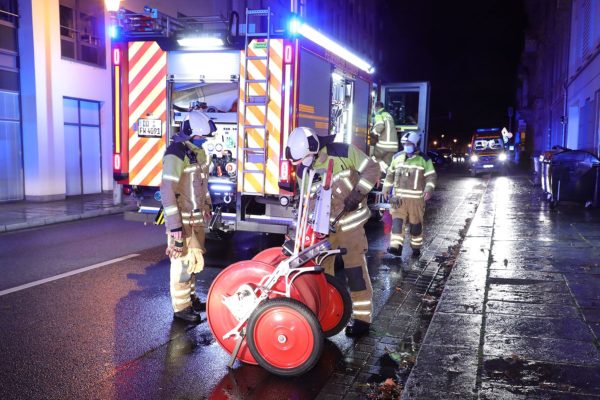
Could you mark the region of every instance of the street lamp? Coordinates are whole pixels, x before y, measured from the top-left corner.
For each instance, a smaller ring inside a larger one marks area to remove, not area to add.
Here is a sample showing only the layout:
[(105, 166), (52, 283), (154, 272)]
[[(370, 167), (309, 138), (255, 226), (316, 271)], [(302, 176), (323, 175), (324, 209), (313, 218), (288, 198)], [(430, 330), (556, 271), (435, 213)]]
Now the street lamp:
[(444, 138), (446, 136), (443, 134), (441, 134), (441, 138)]
[(438, 142), (437, 141), (433, 141), (433, 145), (436, 146), (437, 146)]
[(453, 139), (453, 141), (456, 145), (457, 142), (457, 139)]
[(120, 5), (120, 1), (122, 0), (105, 0), (105, 5), (108, 12), (115, 12), (119, 11)]

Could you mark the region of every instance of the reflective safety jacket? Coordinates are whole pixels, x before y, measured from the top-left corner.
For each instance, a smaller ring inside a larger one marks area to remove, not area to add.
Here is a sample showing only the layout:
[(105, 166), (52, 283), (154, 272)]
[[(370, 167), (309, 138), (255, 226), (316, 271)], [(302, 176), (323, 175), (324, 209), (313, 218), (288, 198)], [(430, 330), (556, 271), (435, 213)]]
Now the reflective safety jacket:
[(389, 193), (390, 189), (393, 189), (393, 195), (403, 198), (422, 198), (425, 192), (433, 192), (437, 176), (431, 159), (417, 151), (411, 158), (403, 151), (395, 154), (390, 165), (387, 170), (385, 179), (382, 190), (383, 193)]
[(382, 108), (376, 112), (375, 117), (374, 130), (380, 136), (375, 146), (384, 151), (393, 152), (398, 152), (398, 138), (393, 117)]
[(167, 149), (163, 158), (162, 181), (160, 191), (164, 210), (166, 229), (171, 230), (180, 228), (184, 225), (204, 225), (203, 212), (211, 212), (211, 201), (208, 189), (208, 159), (204, 150), (187, 141), (172, 143)]
[(348, 231), (365, 223), (370, 217), (370, 211), (367, 205), (366, 197), (376, 183), (380, 176), (379, 166), (369, 157), (355, 146), (344, 143), (332, 143), (321, 149), (316, 157), (313, 168), (324, 175), (329, 165), (329, 160), (333, 160), (333, 175), (331, 185), (332, 195), (331, 204), (330, 219), (332, 223), (344, 208), (344, 200), (354, 188), (365, 196), (357, 210), (344, 214), (335, 225), (338, 231)]

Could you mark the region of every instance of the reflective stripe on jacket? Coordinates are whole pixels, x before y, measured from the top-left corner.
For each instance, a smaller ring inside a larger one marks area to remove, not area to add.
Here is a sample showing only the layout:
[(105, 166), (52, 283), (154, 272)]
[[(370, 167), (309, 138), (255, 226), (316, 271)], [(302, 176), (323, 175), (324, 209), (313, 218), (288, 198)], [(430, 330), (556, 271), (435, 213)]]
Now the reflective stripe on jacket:
[(329, 160), (333, 160), (333, 177), (331, 187), (332, 191), (331, 210), (330, 216), (332, 221), (344, 210), (344, 199), (355, 189), (365, 196), (358, 209), (347, 213), (339, 220), (337, 226), (344, 231), (352, 229), (366, 222), (370, 216), (370, 211), (366, 205), (367, 203), (366, 197), (376, 183), (380, 176), (379, 166), (369, 157), (355, 146), (343, 143), (332, 143), (320, 150), (313, 166), (315, 170), (325, 173), (328, 167)]
[(382, 192), (387, 193), (393, 188), (393, 195), (399, 196), (403, 198), (422, 198), (424, 192), (433, 192), (435, 185), (437, 176), (431, 159), (418, 152), (409, 158), (404, 151), (396, 154), (387, 170)]
[(180, 229), (183, 225), (203, 225), (203, 212), (211, 212), (211, 201), (208, 189), (208, 160), (204, 150), (188, 142), (175, 142), (168, 147), (163, 158), (162, 180), (160, 189), (165, 218), (166, 230)]
[(375, 146), (385, 151), (394, 152), (398, 152), (398, 138), (393, 117), (384, 109), (380, 109), (375, 115), (374, 131), (380, 136)]

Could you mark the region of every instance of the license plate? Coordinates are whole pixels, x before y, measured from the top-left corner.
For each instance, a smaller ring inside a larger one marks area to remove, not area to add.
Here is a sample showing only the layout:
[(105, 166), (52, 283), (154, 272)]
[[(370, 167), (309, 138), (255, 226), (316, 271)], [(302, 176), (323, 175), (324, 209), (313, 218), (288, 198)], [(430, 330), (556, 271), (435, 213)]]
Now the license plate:
[(155, 119), (139, 119), (138, 124), (138, 137), (151, 137), (158, 138), (162, 137), (162, 121)]
[(482, 166), (484, 167), (482, 168), (486, 168), (486, 169), (490, 168), (494, 168), (494, 165), (487, 164)]

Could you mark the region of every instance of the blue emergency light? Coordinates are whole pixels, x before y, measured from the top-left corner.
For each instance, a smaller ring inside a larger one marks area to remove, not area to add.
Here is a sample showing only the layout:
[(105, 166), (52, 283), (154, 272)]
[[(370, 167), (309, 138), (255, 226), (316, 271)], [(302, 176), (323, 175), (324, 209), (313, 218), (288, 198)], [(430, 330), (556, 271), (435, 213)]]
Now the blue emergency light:
[(298, 17), (293, 16), (288, 23), (288, 33), (292, 36), (300, 35), (309, 40), (317, 44), (325, 49), (357, 67), (362, 70), (370, 74), (374, 72), (374, 67), (368, 62), (344, 47), (302, 21), (298, 18)]
[(502, 130), (499, 128), (479, 128), (481, 129), (477, 129), (476, 132), (481, 133), (488, 132), (493, 132)]

